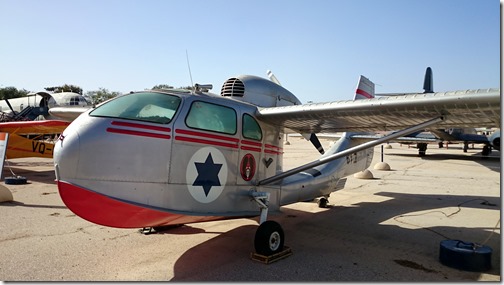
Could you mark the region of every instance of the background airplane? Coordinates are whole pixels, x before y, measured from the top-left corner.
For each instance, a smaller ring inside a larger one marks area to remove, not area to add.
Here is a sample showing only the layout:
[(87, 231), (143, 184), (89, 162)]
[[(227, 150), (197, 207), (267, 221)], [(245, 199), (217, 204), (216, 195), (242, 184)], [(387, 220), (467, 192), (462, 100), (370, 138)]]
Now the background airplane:
[[(448, 143), (456, 143), (460, 142), (464, 144), (463, 151), (467, 152), (469, 143), (484, 144), (482, 152), (482, 155), (489, 155), (492, 148), (496, 149), (500, 151), (500, 131), (496, 133), (491, 139), (486, 135), (482, 134), (478, 134), (475, 128), (458, 128), (456, 127), (443, 129), (431, 128), (424, 130), (433, 134), (431, 136), (423, 132), (417, 132), (406, 136), (397, 140), (397, 142), (408, 144), (409, 143), (416, 143), (419, 151), (419, 156), (424, 156), (426, 153), (428, 143), (437, 142), (440, 148), (442, 147), (444, 141), (448, 146)], [(428, 67), (427, 66), (424, 78), (423, 93), (424, 94), (434, 93), (432, 68)], [(415, 93), (376, 93), (375, 96), (403, 96)], [(372, 89), (374, 92), (374, 84), (370, 81), (368, 82), (373, 85)], [(363, 80), (370, 80), (364, 77)]]
[(50, 108), (58, 106), (76, 107), (89, 106), (89, 104), (82, 95), (71, 92), (56, 93), (40, 92), (35, 93), (30, 93), (25, 97), (1, 100), (0, 103), (0, 133), (9, 133), (5, 158), (10, 159), (28, 157), (41, 157), (52, 158), (54, 147), (54, 141), (70, 123), (67, 121), (57, 120), (47, 112)]
[(66, 121), (52, 120), (40, 120), (38, 121), (28, 121), (6, 122), (0, 123), (0, 133), (9, 133), (5, 159), (11, 159), (29, 157), (39, 157), (52, 158), (54, 149), (54, 141), (70, 123)]
[(59, 107), (73, 108), (86, 107), (90, 107), (91, 105), (82, 95), (72, 92), (50, 93), (42, 91), (43, 92), (30, 93), (24, 97), (15, 98), (6, 100), (6, 99), (0, 101), (0, 111), (5, 119), (9, 118), (10, 121), (29, 120), (34, 120), (41, 117), (48, 120), (55, 119), (62, 119), (62, 118), (50, 115), (48, 111), (50, 108)]
[[(81, 114), (66, 128), (55, 146), (54, 161), (56, 178), (60, 195), (66, 206), (77, 215), (91, 222), (111, 227), (126, 228), (156, 227), (214, 220), (259, 216), (259, 225), (253, 242), (257, 253), (267, 255), (282, 252), (284, 243), (284, 232), (278, 223), (268, 219), (268, 211), (279, 211), (281, 206), (321, 197), (327, 198), (330, 193), (340, 189), (345, 177), (366, 169), (372, 163), (373, 147), (388, 141), (435, 125), (439, 128), (486, 126), (500, 126), (500, 89), (473, 90), (376, 98), (360, 98), (370, 91), (364, 88), (356, 94), (354, 100), (321, 103), (301, 104), (294, 94), (273, 81), (250, 75), (241, 75), (227, 79), (221, 89), (220, 96), (196, 87), (194, 91), (166, 90), (148, 90), (119, 96)], [(323, 132), (344, 132), (341, 138), (318, 159), (287, 171), (283, 170), (283, 152), (284, 134), (289, 131), (301, 134), (315, 134)], [(365, 141), (354, 136), (357, 132), (392, 131), (398, 132), (370, 141)]]

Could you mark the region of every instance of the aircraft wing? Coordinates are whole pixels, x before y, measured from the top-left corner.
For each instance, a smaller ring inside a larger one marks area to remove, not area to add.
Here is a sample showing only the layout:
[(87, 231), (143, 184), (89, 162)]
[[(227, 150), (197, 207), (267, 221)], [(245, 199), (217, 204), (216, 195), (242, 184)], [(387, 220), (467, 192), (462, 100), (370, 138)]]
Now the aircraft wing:
[(72, 121), (82, 114), (83, 113), (91, 109), (93, 107), (53, 107), (48, 110), (50, 115), (61, 120)]
[(10, 134), (57, 134), (62, 133), (65, 128), (70, 124), (70, 122), (58, 120), (42, 120), (40, 121), (24, 121), (6, 122), (0, 123), (0, 132), (6, 132)]
[(70, 122), (57, 120), (44, 120), (40, 121), (20, 121), (0, 123), (0, 132), (9, 133), (5, 158), (8, 159), (30, 157), (40, 157), (53, 158), (54, 143), (48, 141), (45, 135), (61, 134), (66, 127), (70, 124)]
[(459, 127), (500, 127), (501, 112), (500, 89), (480, 89), (472, 90), (431, 93), (426, 94), (422, 93), (409, 95), (377, 98), (351, 101), (338, 101), (323, 103), (315, 103), (281, 107), (259, 108), (257, 114), (258, 119), (275, 125), (284, 127), (300, 133), (310, 133), (352, 131), (391, 131), (419, 125), (429, 120), (443, 116), (444, 120), (435, 126), (442, 128)]

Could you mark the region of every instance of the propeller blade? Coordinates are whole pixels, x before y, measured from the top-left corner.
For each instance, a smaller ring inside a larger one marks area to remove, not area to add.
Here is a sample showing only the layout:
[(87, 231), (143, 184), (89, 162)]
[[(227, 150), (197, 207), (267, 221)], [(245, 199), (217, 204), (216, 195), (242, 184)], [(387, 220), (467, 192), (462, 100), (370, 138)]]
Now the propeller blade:
[(279, 85), (281, 85), (279, 81), (276, 77), (272, 72), (271, 70), (268, 70), (267, 73), (268, 78), (273, 82)]
[(315, 133), (311, 133), (310, 140), (310, 141), (319, 152), (320, 154), (324, 154), (325, 152), (318, 138)]
[[(311, 133), (309, 138), (307, 134), (302, 134), (305, 139), (310, 140), (310, 141), (319, 152), (319, 153), (324, 154), (325, 151), (324, 150), (318, 138), (315, 133)], [(267, 70), (267, 75), (270, 80), (275, 83), (281, 86), (280, 82), (279, 81), (276, 77), (271, 70)]]

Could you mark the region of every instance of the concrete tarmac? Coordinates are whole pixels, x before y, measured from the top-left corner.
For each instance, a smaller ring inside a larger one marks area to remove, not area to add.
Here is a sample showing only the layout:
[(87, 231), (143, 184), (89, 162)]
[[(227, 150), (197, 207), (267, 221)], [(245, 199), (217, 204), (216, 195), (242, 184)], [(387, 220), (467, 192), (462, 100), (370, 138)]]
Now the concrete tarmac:
[[(363, 180), (349, 176), (345, 188), (330, 195), (328, 208), (320, 209), (315, 202), (302, 202), (283, 207), (281, 213), (268, 216), (282, 225), (285, 233), (285, 245), (292, 249), (293, 255), (274, 263), (266, 264), (251, 260), (250, 255), (254, 250), (253, 241), (258, 219), (241, 219), (185, 225), (149, 235), (141, 234), (138, 229), (114, 229), (93, 224), (76, 216), (64, 206), (58, 194), (52, 160), (35, 158), (10, 160), (10, 167), (4, 167), (3, 176), (21, 175), (27, 177), (28, 185), (6, 185), (13, 195), (15, 201), (0, 203), (0, 280), (9, 281), (295, 281), (385, 281), (389, 282), (428, 281), (444, 282), (465, 281), (501, 281), (500, 188), (501, 179), (500, 153), (495, 151), (488, 157), (481, 157), (481, 148), (471, 149), (463, 153), (461, 144), (450, 145), (448, 149), (440, 149), (434, 144), (429, 145), (426, 157), (417, 157), (417, 149), (393, 143), (391, 149), (384, 148), (384, 159), (391, 167), (390, 171), (373, 170), (373, 166), (380, 161), (380, 147), (376, 147), (373, 162), (370, 169), (375, 179)], [(445, 266), (439, 262), (440, 241), (454, 239), (486, 245), (492, 248), (492, 268), (485, 272), (468, 272)], [(298, 138), (289, 138), (291, 144), (284, 147), (286, 170), (317, 158), (317, 152), (310, 143)], [(321, 140), (324, 147), (328, 147), (329, 141)]]

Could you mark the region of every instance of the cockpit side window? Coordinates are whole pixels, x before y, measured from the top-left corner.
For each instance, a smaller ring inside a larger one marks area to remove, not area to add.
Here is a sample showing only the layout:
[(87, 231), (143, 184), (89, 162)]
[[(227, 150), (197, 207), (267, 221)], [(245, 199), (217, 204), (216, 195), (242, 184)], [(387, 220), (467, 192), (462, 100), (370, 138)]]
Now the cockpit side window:
[(247, 114), (243, 114), (243, 125), (242, 127), (243, 137), (249, 139), (258, 140), (262, 140), (262, 131), (259, 125), (255, 119), (251, 116)]
[(81, 99), (77, 96), (74, 96), (70, 98), (70, 103), (68, 104), (72, 106), (79, 105), (79, 100)]
[(173, 95), (159, 93), (148, 92), (144, 93), (135, 93), (116, 97), (116, 98), (98, 107), (90, 113), (90, 116), (116, 118), (165, 124), (169, 123), (172, 119), (178, 108), (181, 102), (181, 98)]
[(235, 109), (215, 104), (198, 101), (192, 102), (192, 104), (185, 121), (188, 127), (198, 129), (228, 134), (236, 134), (237, 126), (237, 121)]

